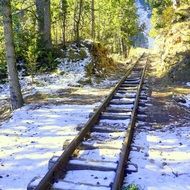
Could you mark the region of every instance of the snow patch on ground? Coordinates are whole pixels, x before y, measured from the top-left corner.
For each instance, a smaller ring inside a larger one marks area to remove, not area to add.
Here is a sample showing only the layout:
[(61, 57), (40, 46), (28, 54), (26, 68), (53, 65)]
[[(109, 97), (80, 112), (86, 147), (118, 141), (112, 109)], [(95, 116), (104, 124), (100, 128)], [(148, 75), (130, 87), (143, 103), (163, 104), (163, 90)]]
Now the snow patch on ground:
[(187, 81), (186, 86), (189, 86), (190, 88), (190, 82), (188, 82)]
[[(83, 47), (85, 51), (87, 56), (84, 60), (80, 60), (75, 62), (70, 61), (68, 58), (62, 59), (57, 59), (60, 63), (57, 69), (57, 73), (47, 74), (35, 75), (33, 80), (31, 76), (22, 77), (22, 70), (19, 75), (20, 79), (20, 82), (23, 93), (25, 96), (34, 94), (38, 92), (46, 94), (55, 93), (58, 89), (63, 89), (70, 86), (77, 85), (80, 80), (85, 77), (86, 72), (85, 69), (86, 65), (88, 65), (91, 61), (91, 57), (89, 52), (87, 48)], [(5, 99), (9, 97), (9, 87), (8, 83), (4, 83), (6, 84), (0, 84), (0, 100)]]
[(128, 174), (125, 180), (125, 186), (130, 184), (134, 184), (139, 185), (140, 189), (147, 190), (190, 190), (190, 185), (189, 181), (190, 177), (190, 163), (190, 127), (176, 127), (168, 126), (167, 128), (153, 131), (136, 132), (133, 146), (137, 147), (138, 151), (131, 151), (130, 156), (130, 162), (134, 163), (138, 165), (138, 172), (136, 173)]
[(188, 108), (190, 108), (190, 94), (183, 96), (183, 98), (185, 101), (185, 103), (180, 102), (180, 104), (187, 107)]
[(49, 159), (54, 155), (60, 155), (63, 145), (66, 140), (72, 140), (76, 136), (77, 132), (76, 128), (79, 124), (84, 123), (88, 120), (88, 116), (89, 114), (97, 104), (91, 105), (58, 105), (60, 106), (50, 105), (46, 106), (30, 105), (24, 107), (14, 112), (11, 119), (3, 123), (0, 127), (0, 189), (7, 190), (24, 190), (32, 178), (36, 176), (43, 175), (47, 172), (48, 164)]

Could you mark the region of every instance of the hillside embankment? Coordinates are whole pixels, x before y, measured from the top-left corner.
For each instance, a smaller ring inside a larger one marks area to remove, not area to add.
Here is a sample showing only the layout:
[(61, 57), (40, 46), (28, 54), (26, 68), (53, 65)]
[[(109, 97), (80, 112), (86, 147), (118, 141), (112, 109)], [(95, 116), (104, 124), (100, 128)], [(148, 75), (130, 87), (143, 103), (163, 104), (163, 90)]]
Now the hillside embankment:
[[(105, 96), (114, 85), (126, 72), (129, 68), (138, 58), (143, 53), (140, 51), (131, 53), (130, 58), (121, 60), (117, 57), (110, 55), (108, 50), (104, 46), (97, 42), (96, 42), (86, 40), (81, 42), (80, 46), (78, 46), (74, 43), (68, 45), (66, 49), (60, 49), (60, 55), (55, 59), (58, 63), (56, 68), (50, 72), (39, 72), (32, 76), (28, 75), (24, 76), (19, 72), (21, 86), (24, 99), (26, 105), (29, 104), (76, 104), (80, 103), (85, 104), (97, 102), (101, 100), (101, 98)], [(0, 122), (11, 116), (12, 113), (9, 101), (9, 87), (8, 81), (0, 85)]]
[(175, 83), (186, 82), (190, 81), (190, 25), (190, 6), (185, 5), (187, 6), (182, 6), (174, 10), (171, 24), (167, 27), (159, 31), (159, 35), (156, 37), (156, 41), (155, 50), (159, 57), (158, 63), (156, 69), (156, 74), (158, 78), (163, 79), (164, 83)]

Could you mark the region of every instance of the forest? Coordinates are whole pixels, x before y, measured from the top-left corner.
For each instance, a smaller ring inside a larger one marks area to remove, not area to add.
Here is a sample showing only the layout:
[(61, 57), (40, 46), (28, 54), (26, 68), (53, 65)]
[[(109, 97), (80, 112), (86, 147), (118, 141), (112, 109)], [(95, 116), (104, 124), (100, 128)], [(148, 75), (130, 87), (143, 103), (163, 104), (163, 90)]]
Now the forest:
[[(82, 39), (90, 39), (99, 42), (108, 49), (109, 53), (118, 53), (128, 56), (131, 48), (135, 43), (136, 38), (135, 37), (142, 33), (146, 26), (143, 24), (139, 25), (135, 1), (129, 0), (108, 0), (104, 1), (94, 0), (90, 1), (80, 0), (74, 1), (70, 0), (38, 1), (18, 1), (11, 0), (13, 1), (1, 1), (1, 21), (0, 19), (1, 25), (0, 31), (1, 35), (0, 56), (0, 80), (3, 81), (7, 78), (7, 62), (5, 56), (6, 49), (7, 53), (13, 44), (15, 53), (12, 63), (12, 65), (17, 64), (17, 69), (25, 66), (25, 75), (33, 75), (39, 72), (52, 71), (57, 67), (57, 63), (55, 60), (60, 54), (60, 48), (66, 48), (69, 43), (76, 42), (79, 46)], [(150, 35), (154, 37), (159, 34), (160, 29), (169, 27), (172, 21), (174, 15), (173, 8), (182, 4), (189, 4), (189, 1), (173, 1), (169, 0), (159, 1), (153, 1), (149, 0), (147, 2), (153, 10), (152, 23), (153, 26)], [(15, 82), (13, 86), (17, 86), (17, 90), (13, 88), (12, 96), (21, 97), (21, 91), (16, 96), (16, 91), (19, 91), (19, 85), (16, 77), (10, 81)], [(5, 47), (4, 39), (9, 37), (10, 43)], [(5, 38), (3, 34), (3, 15), (4, 17), (4, 28)], [(7, 22), (10, 22), (10, 26), (5, 27)], [(10, 76), (15, 74), (11, 74), (11, 70), (8, 66)], [(15, 68), (12, 72), (16, 73)], [(22, 100), (17, 100), (18, 102), (22, 102)]]
[[(72, 149), (70, 157), (65, 153), (70, 169), (63, 184), (70, 189), (75, 189), (75, 185), (81, 189), (109, 189), (116, 184), (110, 181), (122, 173), (122, 179), (119, 183), (122, 190), (180, 190), (189, 189), (189, 169), (190, 156), (189, 147), (190, 131), (189, 127), (190, 107), (190, 0), (0, 0), (0, 190), (36, 189), (31, 185), (36, 180), (36, 176), (44, 177), (48, 171), (60, 166), (56, 162), (68, 147)], [(53, 173), (53, 181), (51, 185), (58, 181)], [(80, 138), (81, 142), (75, 143), (76, 138)], [(120, 162), (123, 158), (124, 164), (121, 168)], [(122, 151), (125, 145), (128, 152), (123, 151)], [(74, 168), (76, 173), (69, 172)], [(63, 190), (58, 185), (56, 189)], [(123, 156), (123, 152), (130, 157)], [(125, 171), (118, 172), (118, 168)], [(74, 150), (73, 146), (79, 147)], [(72, 155), (73, 160), (69, 161)]]
[[(4, 34), (11, 35), (7, 38), (12, 38), (15, 48), (15, 57), (12, 61), (18, 64), (17, 69), (23, 65), (26, 67), (26, 75), (33, 75), (38, 71), (50, 71), (56, 68), (56, 63), (55, 59), (59, 54), (60, 48), (66, 48), (68, 43), (75, 42), (79, 44), (81, 39), (91, 39), (99, 42), (107, 47), (111, 52), (115, 52), (127, 55), (129, 50), (132, 45), (132, 37), (136, 35), (140, 29), (137, 22), (137, 16), (134, 1), (129, 0), (127, 1), (92, 1), (78, 0), (76, 1), (68, 0), (40, 1), (42, 0), (30, 1), (22, 1), (15, 0), (11, 1), (1, 1), (1, 26), (0, 31), (1, 35), (0, 56), (0, 77), (1, 81), (7, 77), (7, 65), (5, 57), (5, 49), (9, 49), (11, 44), (6, 47), (4, 46), (3, 27), (3, 20), (2, 16), (4, 16), (4, 27), (6, 27), (5, 23), (10, 22), (11, 25)], [(12, 86), (19, 86), (17, 83)]]

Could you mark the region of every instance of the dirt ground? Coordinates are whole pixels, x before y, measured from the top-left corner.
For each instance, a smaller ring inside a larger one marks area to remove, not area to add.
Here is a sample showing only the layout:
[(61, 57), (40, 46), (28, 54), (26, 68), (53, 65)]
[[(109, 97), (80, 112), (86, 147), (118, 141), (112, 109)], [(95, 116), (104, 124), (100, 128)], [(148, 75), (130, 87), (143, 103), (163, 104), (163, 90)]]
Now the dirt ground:
[[(74, 105), (78, 104), (80, 105), (93, 104), (102, 101), (106, 95), (108, 95), (110, 91), (113, 88), (107, 87), (100, 88), (98, 87), (71, 87), (66, 89), (61, 89), (57, 92), (54, 94), (49, 95), (47, 94), (43, 94), (37, 93), (33, 95), (27, 96), (24, 101), (25, 101), (25, 104), (38, 104), (38, 106), (42, 105), (55, 104), (53, 105), (67, 104)], [(11, 110), (9, 102), (9, 100), (1, 100), (0, 103), (0, 123), (11, 116)]]
[(157, 123), (157, 125), (163, 126), (168, 125), (174, 123), (180, 125), (184, 124), (190, 121), (190, 110), (176, 101), (176, 97), (179, 97), (183, 95), (190, 94), (190, 87), (186, 86), (183, 82), (179, 82), (177, 81), (172, 84), (169, 82), (168, 84), (165, 79), (157, 78), (155, 74), (157, 64), (159, 64), (157, 56), (150, 55), (149, 58), (150, 62), (150, 66), (147, 72), (148, 74), (148, 80), (149, 91), (150, 101), (151, 105), (148, 108), (148, 122), (153, 123)]
[(160, 64), (157, 55), (149, 55), (150, 64), (147, 71), (147, 81), (146, 85), (148, 88), (148, 101), (145, 108), (147, 110), (143, 113), (147, 116), (143, 121), (137, 121), (129, 157), (129, 163), (135, 163), (137, 168), (136, 172), (129, 173), (125, 178), (124, 183), (124, 187), (130, 187), (131, 184), (139, 190), (182, 190), (190, 188), (188, 181), (190, 175), (189, 170), (189, 160), (190, 156), (189, 147), (189, 137), (190, 115), (190, 110), (182, 104), (180, 97), (184, 95), (190, 94), (190, 88), (183, 82), (178, 81), (175, 83), (168, 82), (164, 79), (158, 77), (156, 74), (157, 65)]

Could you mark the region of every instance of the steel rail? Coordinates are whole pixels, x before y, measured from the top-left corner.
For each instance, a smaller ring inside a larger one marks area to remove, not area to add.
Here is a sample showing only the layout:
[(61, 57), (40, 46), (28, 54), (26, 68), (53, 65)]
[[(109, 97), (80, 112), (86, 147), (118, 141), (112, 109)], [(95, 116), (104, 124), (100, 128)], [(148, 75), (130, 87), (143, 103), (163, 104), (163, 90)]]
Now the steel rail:
[(108, 105), (110, 101), (113, 97), (120, 86), (126, 79), (129, 75), (135, 66), (142, 57), (143, 57), (144, 53), (140, 56), (140, 57), (134, 64), (127, 72), (125, 75), (120, 81), (114, 88), (111, 92), (110, 94), (99, 107), (95, 112), (93, 115), (87, 122), (83, 128), (79, 133), (71, 142), (66, 148), (59, 158), (55, 165), (51, 168), (41, 180), (34, 190), (46, 190), (51, 189), (52, 186), (54, 182), (60, 178), (63, 174), (64, 170), (66, 167), (68, 163), (71, 156), (76, 149), (87, 134), (91, 129), (97, 122), (101, 113)]
[(115, 177), (114, 182), (112, 185), (111, 189), (114, 190), (118, 190), (122, 188), (123, 181), (124, 177), (124, 174), (126, 163), (128, 159), (130, 151), (130, 147), (133, 136), (133, 132), (135, 127), (136, 118), (137, 114), (138, 105), (140, 94), (142, 87), (147, 66), (147, 62), (146, 60), (146, 64), (142, 72), (141, 78), (140, 82), (138, 86), (137, 93), (135, 100), (134, 107), (131, 115), (131, 119), (127, 130), (126, 135), (122, 148), (120, 155), (120, 159), (119, 159), (117, 168)]

